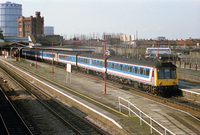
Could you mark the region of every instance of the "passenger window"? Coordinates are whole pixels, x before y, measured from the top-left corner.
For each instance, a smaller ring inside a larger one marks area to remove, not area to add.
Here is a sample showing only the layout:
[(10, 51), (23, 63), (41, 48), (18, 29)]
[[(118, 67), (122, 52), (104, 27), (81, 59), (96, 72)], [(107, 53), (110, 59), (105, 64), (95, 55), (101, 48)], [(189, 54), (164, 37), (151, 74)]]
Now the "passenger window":
[(126, 71), (127, 71), (128, 67), (126, 64), (124, 67), (123, 65), (123, 70)]
[(135, 72), (137, 75), (138, 69), (138, 67), (135, 67)]
[(123, 65), (120, 64), (120, 70), (122, 70)]
[(128, 71), (132, 72), (132, 68), (134, 67), (130, 66), (130, 70)]
[(104, 66), (104, 62), (102, 60), (100, 63), (100, 66)]
[(114, 70), (114, 63), (112, 63), (112, 67)]
[(143, 75), (143, 68), (140, 68), (140, 75)]
[(146, 76), (149, 76), (149, 69), (146, 69)]
[(99, 66), (99, 61), (97, 61), (97, 65)]
[(115, 69), (118, 69), (118, 65), (120, 64), (115, 64)]

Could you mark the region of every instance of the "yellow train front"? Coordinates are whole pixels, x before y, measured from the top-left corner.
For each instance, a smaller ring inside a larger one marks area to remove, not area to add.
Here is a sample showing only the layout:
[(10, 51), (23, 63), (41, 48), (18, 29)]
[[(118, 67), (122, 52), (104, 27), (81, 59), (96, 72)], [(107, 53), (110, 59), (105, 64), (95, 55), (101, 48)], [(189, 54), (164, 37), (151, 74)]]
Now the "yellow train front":
[(156, 87), (157, 93), (159, 93), (164, 96), (168, 96), (175, 95), (178, 90), (178, 74), (177, 67), (171, 63), (164, 62), (160, 62), (160, 65), (155, 67), (154, 72), (154, 86)]

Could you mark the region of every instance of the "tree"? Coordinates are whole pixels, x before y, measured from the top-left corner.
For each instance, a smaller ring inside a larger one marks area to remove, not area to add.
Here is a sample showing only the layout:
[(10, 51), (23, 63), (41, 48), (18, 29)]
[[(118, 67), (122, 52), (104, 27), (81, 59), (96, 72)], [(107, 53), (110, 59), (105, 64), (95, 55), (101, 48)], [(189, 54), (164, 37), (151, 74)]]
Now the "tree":
[(4, 37), (2, 33), (0, 33), (0, 39), (4, 40)]

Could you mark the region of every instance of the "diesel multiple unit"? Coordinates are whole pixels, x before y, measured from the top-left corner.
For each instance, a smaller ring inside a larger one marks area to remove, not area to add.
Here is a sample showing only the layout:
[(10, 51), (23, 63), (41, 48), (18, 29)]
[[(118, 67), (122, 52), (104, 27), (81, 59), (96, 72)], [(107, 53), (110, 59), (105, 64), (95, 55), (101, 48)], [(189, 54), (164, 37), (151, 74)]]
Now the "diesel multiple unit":
[[(97, 55), (77, 53), (60, 51), (55, 52), (44, 50), (37, 50), (37, 52), (33, 49), (26, 50), (22, 49), (22, 55), (32, 58), (37, 58), (43, 60), (49, 60), (57, 62), (57, 63), (70, 64), (77, 69), (85, 70), (89, 73), (93, 73), (96, 74), (101, 75), (105, 72), (107, 73), (107, 77), (112, 80), (126, 84), (134, 85), (135, 89), (139, 87), (148, 92), (160, 95), (170, 95), (178, 89), (178, 77), (177, 70), (176, 66), (169, 62), (153, 61), (142, 60), (136, 59), (131, 59), (119, 57), (108, 57), (104, 60), (103, 55)], [(104, 62), (107, 62), (105, 67)]]

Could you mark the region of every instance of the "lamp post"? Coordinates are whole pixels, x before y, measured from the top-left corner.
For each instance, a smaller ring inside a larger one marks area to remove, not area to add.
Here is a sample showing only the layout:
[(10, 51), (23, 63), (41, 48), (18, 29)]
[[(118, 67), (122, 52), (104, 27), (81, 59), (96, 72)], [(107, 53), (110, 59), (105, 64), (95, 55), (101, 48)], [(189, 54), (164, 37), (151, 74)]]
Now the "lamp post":
[(54, 72), (53, 67), (53, 59), (54, 61), (53, 54), (53, 41), (52, 44), (52, 76)]
[(106, 41), (104, 41), (104, 71), (105, 69), (104, 74), (104, 94), (106, 94), (106, 60), (105, 55), (106, 45)]
[(35, 66), (37, 70), (37, 42), (35, 45), (35, 53), (36, 65)]
[(158, 43), (158, 55), (157, 59), (159, 62), (159, 42), (161, 41), (157, 41)]
[(142, 41), (141, 43), (141, 60), (142, 58)]
[(170, 63), (170, 50), (171, 52), (170, 47), (170, 42), (169, 44), (168, 48), (169, 47), (168, 60)]
[(129, 43), (125, 42), (126, 46), (127, 57), (128, 59), (128, 44)]
[(25, 43), (25, 65), (26, 63), (26, 41)]
[(106, 68), (106, 57), (105, 53), (106, 49), (106, 42), (109, 40), (105, 40), (103, 41), (104, 43), (104, 94), (106, 94), (106, 71), (107, 73)]

